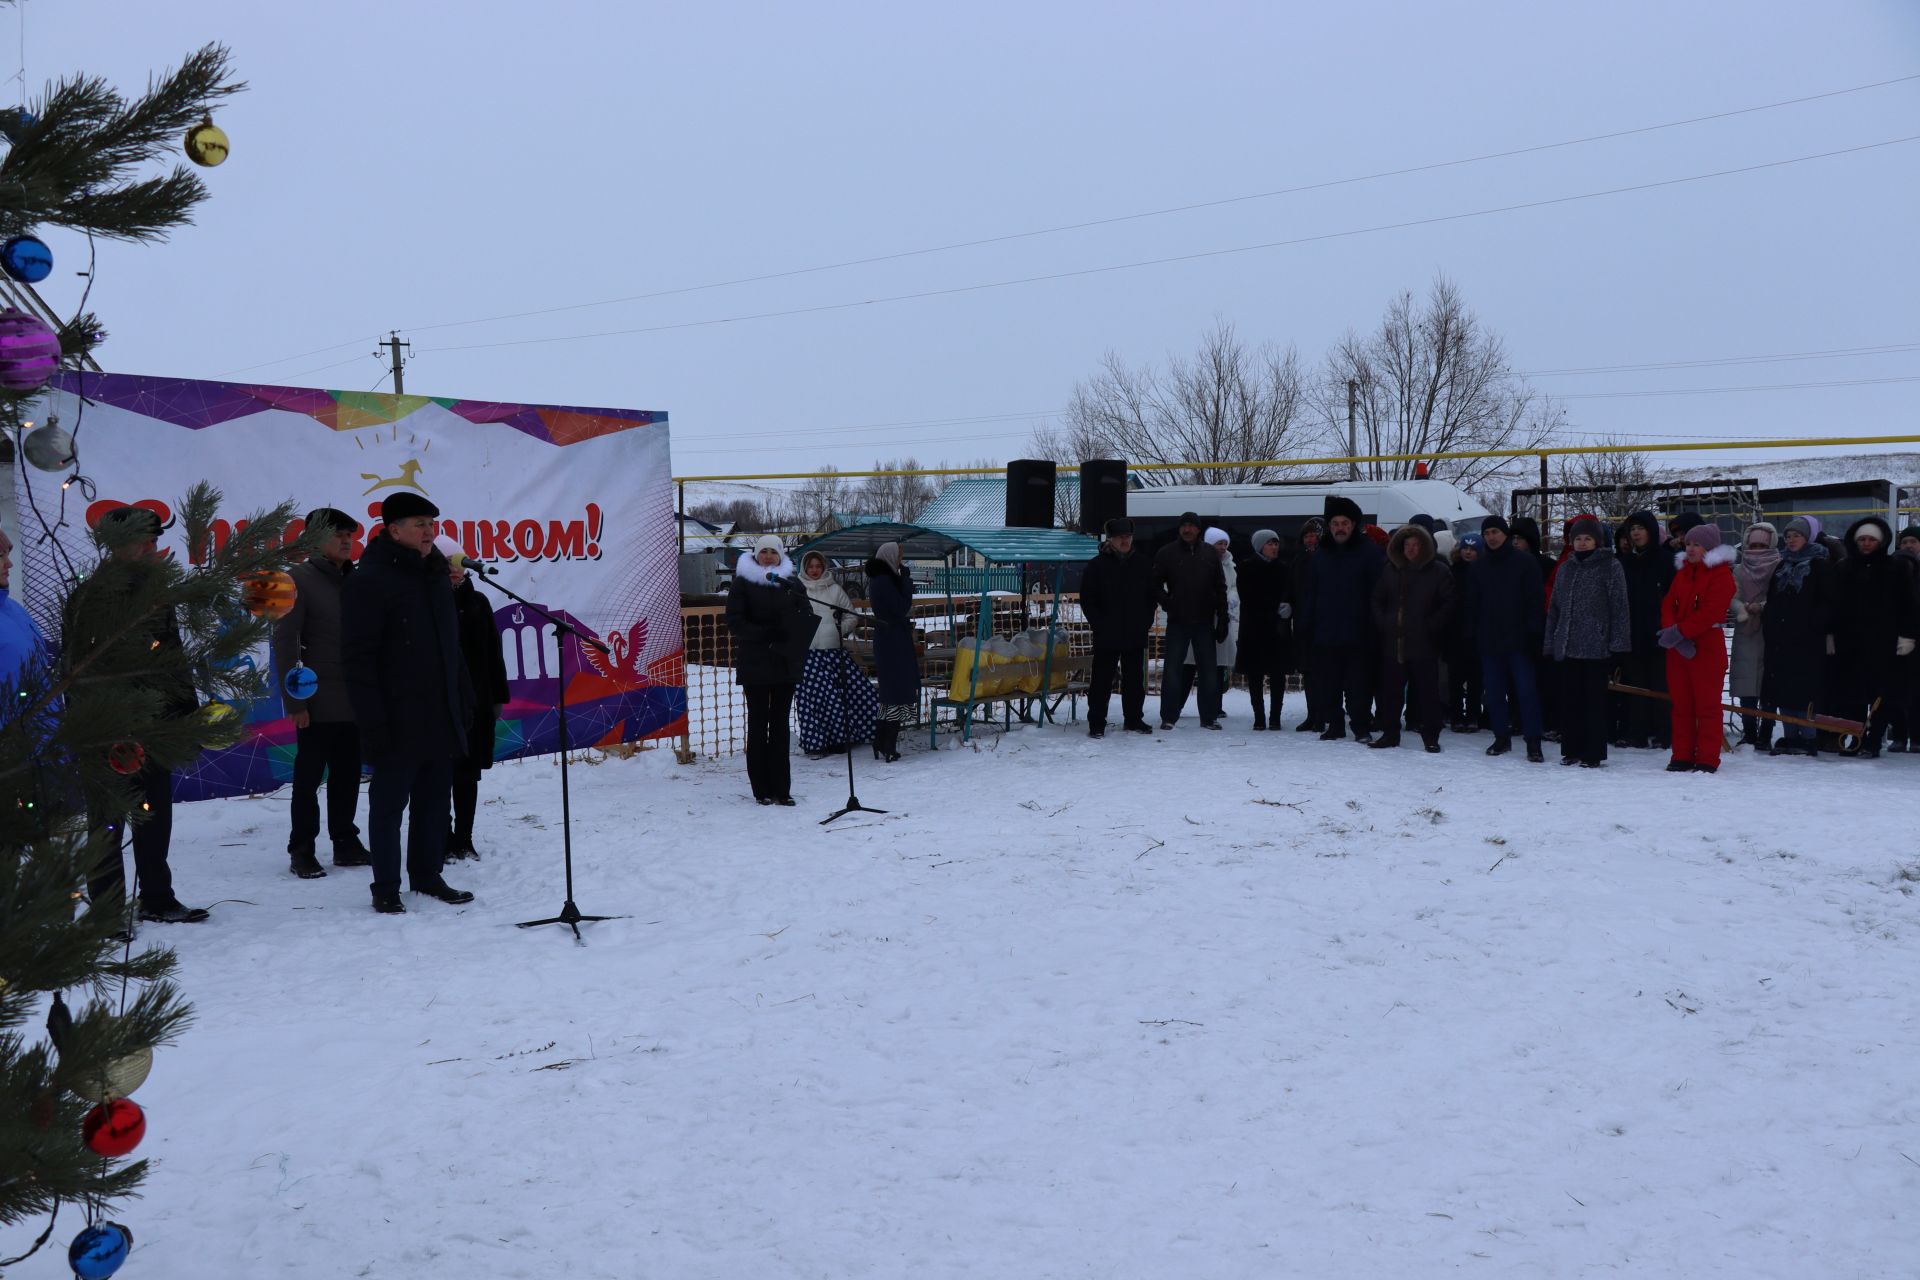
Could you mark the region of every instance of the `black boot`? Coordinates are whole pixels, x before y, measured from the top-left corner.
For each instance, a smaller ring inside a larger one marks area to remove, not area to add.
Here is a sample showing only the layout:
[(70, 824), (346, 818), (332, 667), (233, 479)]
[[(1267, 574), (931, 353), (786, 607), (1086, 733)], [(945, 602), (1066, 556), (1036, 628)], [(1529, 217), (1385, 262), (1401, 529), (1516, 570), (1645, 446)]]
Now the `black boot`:
[(1489, 756), (1497, 756), (1509, 753), (1512, 748), (1512, 739), (1508, 736), (1502, 735), (1496, 737), (1494, 741), (1486, 750), (1485, 754)]
[(900, 725), (898, 721), (886, 720), (881, 722), (877, 728), (874, 743), (874, 755), (876, 759), (890, 763), (898, 761), (901, 753), (896, 749)]
[(1540, 740), (1531, 738), (1527, 743), (1526, 758), (1529, 763), (1544, 763), (1545, 759)]
[(1255, 731), (1265, 731), (1267, 726), (1263, 695), (1258, 689), (1251, 691), (1250, 698), (1252, 706), (1252, 719), (1251, 729)]
[(370, 853), (356, 835), (346, 840), (334, 840), (332, 862), (335, 867), (361, 867), (372, 866)]
[(451, 861), (455, 860), (478, 859), (479, 855), (476, 850), (470, 835), (462, 835), (450, 832), (445, 849), (445, 859)]
[(327, 871), (320, 865), (315, 855), (315, 847), (314, 842), (306, 841), (289, 847), (290, 867), (293, 874), (303, 879), (325, 878)]

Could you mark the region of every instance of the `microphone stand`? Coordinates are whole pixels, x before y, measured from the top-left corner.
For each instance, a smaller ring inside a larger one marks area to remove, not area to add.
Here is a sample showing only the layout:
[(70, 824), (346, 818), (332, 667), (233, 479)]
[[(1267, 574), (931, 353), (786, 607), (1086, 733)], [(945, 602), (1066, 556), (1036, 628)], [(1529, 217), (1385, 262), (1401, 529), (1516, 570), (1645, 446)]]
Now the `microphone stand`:
[(469, 561), (465, 566), (470, 574), (525, 607), (553, 625), (559, 640), (560, 691), (557, 706), (561, 777), (563, 829), (563, 860), (565, 879), (564, 905), (556, 916), (521, 922), (516, 927), (527, 928), (560, 923), (571, 929), (577, 942), (583, 942), (578, 925), (583, 922), (600, 921), (627, 917), (583, 914), (574, 901), (573, 870), (570, 821), (569, 755), (570, 751), (567, 712), (567, 687), (565, 667), (566, 637), (571, 637), (605, 655), (611, 652), (606, 645), (497, 581), (489, 569), (481, 569)]
[[(884, 814), (889, 812), (861, 804), (855, 790), (852, 737), (850, 720), (851, 710), (848, 698), (848, 678), (846, 672), (846, 663), (838, 665), (837, 684), (842, 700), (843, 713), (849, 720), (845, 749), (849, 787), (849, 793), (846, 805), (821, 821), (818, 825), (826, 825), (853, 812)], [(834, 613), (837, 624), (841, 617), (872, 617), (823, 601), (822, 603)]]

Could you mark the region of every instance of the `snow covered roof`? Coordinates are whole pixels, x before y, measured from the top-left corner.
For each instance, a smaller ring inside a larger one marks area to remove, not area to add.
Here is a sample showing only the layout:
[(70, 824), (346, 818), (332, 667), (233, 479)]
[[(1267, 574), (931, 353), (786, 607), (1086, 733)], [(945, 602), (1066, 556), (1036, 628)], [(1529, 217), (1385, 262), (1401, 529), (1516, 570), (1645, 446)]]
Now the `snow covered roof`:
[(1057, 529), (947, 526), (936, 526), (923, 521), (912, 523), (870, 523), (830, 532), (807, 543), (795, 553), (796, 558), (816, 549), (832, 559), (870, 558), (884, 542), (898, 542), (905, 560), (942, 559), (957, 549), (970, 550), (990, 563), (1063, 563), (1089, 560), (1098, 550), (1098, 542), (1090, 536)]
[(1006, 482), (1004, 477), (972, 477), (953, 480), (918, 516), (919, 523), (947, 527), (999, 529), (1003, 527), (1006, 513)]

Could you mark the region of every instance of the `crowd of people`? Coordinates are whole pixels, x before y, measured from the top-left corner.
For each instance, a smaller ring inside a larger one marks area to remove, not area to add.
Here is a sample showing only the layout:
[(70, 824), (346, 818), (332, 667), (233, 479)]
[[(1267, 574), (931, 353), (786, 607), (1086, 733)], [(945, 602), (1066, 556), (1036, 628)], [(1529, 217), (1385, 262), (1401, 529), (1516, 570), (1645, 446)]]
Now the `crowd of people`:
[[(275, 624), (271, 644), (276, 672), (310, 672), (304, 697), (286, 687), (287, 707), (296, 732), (288, 850), (290, 872), (305, 880), (328, 875), (316, 852), (324, 821), (319, 792), (326, 790), (324, 822), (333, 868), (368, 868), (373, 909), (384, 914), (403, 914), (402, 879), (414, 893), (456, 906), (475, 896), (445, 881), (446, 861), (476, 855), (473, 832), (480, 776), (493, 762), (496, 720), (507, 698), (507, 675), (491, 607), (468, 580), (458, 545), (438, 533), (438, 509), (423, 496), (403, 490), (381, 504), (382, 526), (353, 560), (357, 521), (338, 508), (318, 507), (305, 520), (321, 537), (314, 553), (291, 570), (297, 592), (290, 611)], [(116, 814), (90, 814), (89, 827), (108, 832), (107, 851), (93, 873), (89, 897), (95, 910), (121, 910), (127, 895), (123, 846), (131, 840), (138, 917), (157, 923), (198, 923), (210, 914), (179, 900), (170, 868), (173, 769), (149, 751), (132, 777), (142, 820), (129, 823)], [(90, 599), (95, 592), (127, 590), (145, 566), (159, 562), (160, 520), (140, 507), (107, 512), (94, 531), (107, 556), (129, 568), (132, 574), (96, 575), (78, 585), (67, 601), (67, 619), (108, 617), (113, 601)], [(198, 715), (200, 699), (190, 683), (179, 681), (159, 692), (169, 718)], [(151, 639), (156, 648), (182, 645), (179, 619), (171, 610), (154, 618)], [(0, 635), (25, 616), (12, 601), (0, 600)], [(357, 822), (363, 767), (369, 767), (365, 843)], [(0, 551), (0, 597), (11, 564)]]
[(1196, 686), (1200, 727), (1220, 730), (1233, 673), (1245, 678), (1255, 732), (1279, 730), (1288, 673), (1300, 674), (1307, 704), (1296, 730), (1391, 749), (1413, 732), (1428, 752), (1441, 752), (1443, 731), (1493, 734), (1485, 753), (1545, 762), (1547, 742), (1558, 742), (1561, 764), (1600, 768), (1612, 748), (1665, 749), (1670, 772), (1716, 772), (1723, 748), (1723, 692), (1743, 708), (1743, 743), (1775, 755), (1809, 755), (1837, 747), (1844, 722), (1858, 722), (1854, 755), (1920, 750), (1920, 525), (1893, 534), (1887, 520), (1867, 515), (1835, 539), (1810, 515), (1752, 525), (1730, 546), (1717, 523), (1683, 512), (1664, 526), (1653, 512), (1632, 514), (1616, 532), (1590, 513), (1566, 521), (1559, 555), (1550, 554), (1535, 520), (1486, 516), (1478, 533), (1458, 539), (1424, 516), (1390, 533), (1369, 525), (1351, 499), (1332, 495), (1289, 558), (1274, 530), (1255, 531), (1252, 554), (1235, 562), (1227, 535), (1185, 512), (1176, 539), (1150, 556), (1135, 548), (1132, 522), (1114, 519), (1082, 579), (1081, 604), (1093, 638), (1088, 734), (1103, 738), (1117, 681), (1124, 731), (1152, 734), (1145, 712), (1146, 658), (1156, 614), (1165, 616), (1165, 662), (1159, 729), (1175, 729)]

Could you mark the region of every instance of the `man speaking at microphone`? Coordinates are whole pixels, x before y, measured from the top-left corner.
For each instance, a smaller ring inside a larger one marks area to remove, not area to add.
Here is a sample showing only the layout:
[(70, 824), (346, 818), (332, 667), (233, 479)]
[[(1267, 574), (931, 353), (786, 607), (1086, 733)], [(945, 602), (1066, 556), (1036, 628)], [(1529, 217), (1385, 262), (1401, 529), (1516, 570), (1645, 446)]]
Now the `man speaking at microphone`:
[(372, 764), (368, 821), (373, 870), (373, 909), (384, 914), (400, 914), (401, 821), (411, 807), (406, 846), (406, 874), (411, 890), (456, 905), (472, 901), (472, 893), (448, 886), (442, 874), (455, 757), (466, 754), (473, 695), (461, 653), (448, 562), (434, 546), (439, 509), (420, 494), (401, 490), (381, 504), (382, 531), (369, 542), (343, 592), (343, 650), (354, 713), (360, 732), (363, 757)]

